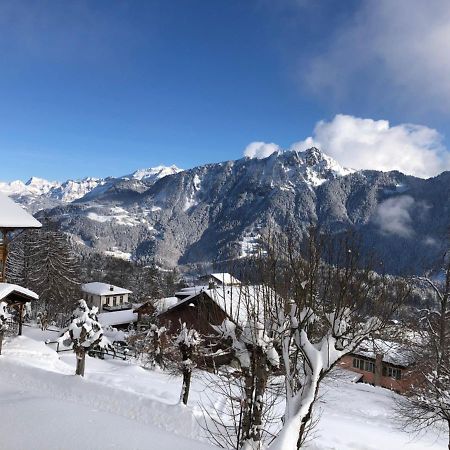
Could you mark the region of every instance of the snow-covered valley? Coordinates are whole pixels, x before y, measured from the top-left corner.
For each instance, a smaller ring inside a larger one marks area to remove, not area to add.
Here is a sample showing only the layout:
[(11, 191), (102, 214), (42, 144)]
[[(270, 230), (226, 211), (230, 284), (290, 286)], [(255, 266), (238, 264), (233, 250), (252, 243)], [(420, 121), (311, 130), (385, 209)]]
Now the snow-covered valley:
[[(0, 448), (9, 450), (58, 449), (96, 449), (100, 448), (162, 450), (176, 449), (195, 450), (211, 450), (216, 447), (209, 443), (199, 420), (202, 414), (200, 404), (206, 395), (214, 395), (208, 389), (205, 375), (200, 370), (195, 373), (188, 408), (178, 404), (181, 382), (181, 378), (159, 371), (143, 369), (131, 361), (103, 360), (88, 357), (85, 378), (74, 376), (75, 358), (71, 352), (56, 353), (52, 346), (44, 343), (46, 339), (54, 340), (58, 333), (50, 331), (42, 332), (38, 328), (24, 327), (25, 336), (6, 339), (0, 361), (1, 433), (2, 437)], [(352, 382), (353, 376), (339, 369), (339, 376), (325, 384), (322, 390), (317, 415), (320, 419), (307, 448), (318, 450), (340, 450), (351, 449), (366, 450), (427, 449), (438, 450), (447, 448), (445, 437), (436, 431), (420, 437), (410, 435), (400, 430), (394, 411), (395, 394), (385, 389)]]

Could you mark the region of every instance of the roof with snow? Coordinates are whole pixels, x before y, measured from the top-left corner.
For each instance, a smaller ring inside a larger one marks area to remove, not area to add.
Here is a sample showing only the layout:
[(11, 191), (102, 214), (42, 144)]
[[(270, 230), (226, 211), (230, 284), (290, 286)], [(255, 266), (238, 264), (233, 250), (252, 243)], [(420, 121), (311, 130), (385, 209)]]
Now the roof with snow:
[(263, 318), (264, 313), (263, 300), (271, 298), (275, 299), (275, 292), (268, 287), (263, 285), (243, 286), (224, 286), (226, 285), (210, 289), (206, 286), (195, 286), (182, 289), (177, 295), (181, 294), (185, 298), (182, 298), (175, 304), (167, 308), (168, 312), (184, 304), (188, 304), (196, 297), (201, 294), (205, 294), (221, 308), (231, 320), (242, 327), (248, 320), (259, 320)]
[(23, 209), (20, 205), (16, 203), (8, 197), (0, 193), (0, 228), (6, 229), (29, 228), (39, 228), (43, 225), (30, 214)]
[(28, 289), (22, 287), (18, 285), (7, 283), (0, 283), (0, 301), (4, 300), (11, 299), (12, 296), (14, 300), (20, 299), (27, 302), (32, 300), (36, 300), (40, 297), (36, 293)]
[(129, 310), (124, 310), (111, 312), (107, 312), (98, 314), (98, 319), (102, 326), (113, 326), (127, 324), (136, 322), (138, 318), (138, 314), (134, 313), (132, 309), (127, 309)]
[(221, 284), (225, 284), (226, 286), (237, 285), (241, 284), (241, 283), (238, 279), (233, 277), (234, 276), (226, 272), (222, 272), (220, 273), (211, 273), (202, 277), (200, 277), (200, 280), (204, 280), (212, 278)]
[(86, 283), (81, 286), (82, 291), (89, 294), (102, 296), (111, 295), (116, 295), (131, 294), (132, 291), (113, 285), (108, 283), (96, 282), (92, 282), (90, 283)]
[(406, 367), (413, 363), (414, 359), (410, 350), (400, 343), (381, 339), (372, 339), (374, 340), (366, 341), (361, 344), (359, 348), (353, 352), (353, 354), (373, 359), (376, 359), (376, 355), (383, 355), (382, 361), (386, 363)]

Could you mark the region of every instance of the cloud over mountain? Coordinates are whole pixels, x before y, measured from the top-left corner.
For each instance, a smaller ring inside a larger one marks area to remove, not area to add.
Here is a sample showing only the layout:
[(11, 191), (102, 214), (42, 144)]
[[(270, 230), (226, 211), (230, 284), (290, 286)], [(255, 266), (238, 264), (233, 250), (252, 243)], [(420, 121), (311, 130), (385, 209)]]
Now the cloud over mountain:
[[(361, 118), (348, 115), (339, 114), (329, 121), (320, 121), (316, 124), (312, 136), (291, 145), (290, 150), (303, 151), (312, 147), (317, 147), (345, 167), (350, 167), (358, 170), (362, 169), (386, 171), (397, 170), (407, 174), (423, 178), (429, 178), (450, 169), (450, 153), (443, 143), (443, 136), (436, 130), (423, 125), (409, 124), (401, 124), (392, 126), (387, 120), (375, 120), (368, 118)], [(279, 151), (280, 147), (275, 143), (253, 142), (244, 150), (244, 155), (253, 158), (265, 158), (275, 151)]]
[(347, 115), (336, 115), (330, 122), (321, 121), (316, 124), (313, 136), (294, 144), (293, 148), (302, 150), (306, 147), (316, 146), (345, 166), (351, 167), (355, 169), (372, 169), (384, 171), (396, 170), (423, 178), (434, 176), (446, 170), (450, 170), (450, 153), (442, 143), (443, 138), (438, 131), (422, 125), (404, 124), (393, 126), (386, 120), (363, 119)]

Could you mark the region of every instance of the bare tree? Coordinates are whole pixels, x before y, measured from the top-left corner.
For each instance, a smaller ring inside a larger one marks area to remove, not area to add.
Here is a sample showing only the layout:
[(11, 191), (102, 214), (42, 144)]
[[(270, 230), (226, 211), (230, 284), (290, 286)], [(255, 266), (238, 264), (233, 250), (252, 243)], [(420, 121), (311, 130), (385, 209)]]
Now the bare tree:
[(273, 286), (286, 300), (278, 305), (277, 313), (279, 337), (285, 378), (286, 404), (283, 428), (270, 448), (276, 450), (293, 450), (302, 447), (309, 426), (321, 382), (343, 356), (355, 350), (363, 341), (380, 332), (406, 295), (404, 286), (374, 272), (371, 259), (360, 252), (357, 238), (352, 233), (333, 238), (312, 228), (305, 239), (301, 240), (291, 234), (287, 239), (280, 237), (270, 242), (267, 251)]
[(407, 393), (406, 398), (398, 402), (399, 412), (406, 420), (406, 428), (424, 432), (430, 426), (443, 424), (447, 427), (448, 439), (448, 446), (450, 450), (450, 250), (444, 259), (444, 266), (439, 276), (434, 279), (427, 277), (418, 280), (429, 286), (434, 294), (436, 307), (425, 310), (422, 318), (423, 328), (420, 333), (420, 339), (413, 343), (414, 348), (417, 359), (417, 367), (419, 374), (417, 381)]

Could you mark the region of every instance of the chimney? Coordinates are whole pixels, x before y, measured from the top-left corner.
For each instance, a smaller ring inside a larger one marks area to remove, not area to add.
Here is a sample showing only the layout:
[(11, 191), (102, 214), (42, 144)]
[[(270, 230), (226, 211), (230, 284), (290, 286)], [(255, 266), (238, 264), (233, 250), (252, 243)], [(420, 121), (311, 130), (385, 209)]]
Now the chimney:
[(114, 286), (112, 285), (110, 285), (110, 291), (113, 291), (114, 290)]

